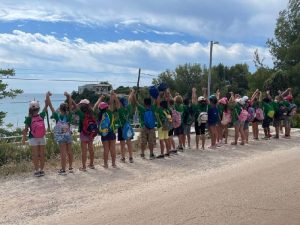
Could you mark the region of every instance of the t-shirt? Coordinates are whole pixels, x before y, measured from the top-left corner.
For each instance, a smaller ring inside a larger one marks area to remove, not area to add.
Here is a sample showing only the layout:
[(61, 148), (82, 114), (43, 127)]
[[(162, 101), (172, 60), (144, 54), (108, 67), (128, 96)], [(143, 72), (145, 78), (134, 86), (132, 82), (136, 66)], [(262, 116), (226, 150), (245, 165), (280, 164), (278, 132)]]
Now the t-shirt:
[(57, 112), (53, 112), (52, 116), (50, 117), (53, 119), (57, 122), (60, 120), (61, 120), (63, 121), (65, 116), (66, 116), (66, 121), (67, 123), (71, 123), (72, 121), (72, 115), (71, 113), (65, 114), (67, 115), (63, 115)]
[[(32, 117), (30, 116), (26, 117), (25, 118), (24, 124), (28, 126), (30, 128), (32, 121)], [(44, 119), (46, 115), (46, 112), (44, 111), (40, 113), (39, 112), (39, 116), (40, 116)], [(29, 137), (28, 135), (29, 140), (31, 138), (33, 138), (33, 134), (32, 136), (31, 131), (29, 131)]]
[(130, 117), (132, 117), (133, 113), (132, 109), (134, 108), (129, 104), (128, 106), (124, 107), (120, 107), (117, 111), (118, 120), (116, 121), (118, 126), (121, 127), (123, 127), (126, 122), (130, 122)]
[(171, 116), (172, 114), (170, 110), (171, 109), (166, 108), (168, 109), (164, 109), (160, 107), (157, 107), (155, 113), (156, 118), (157, 122), (157, 128), (163, 127), (162, 126), (165, 120), (166, 121), (168, 119), (166, 115), (170, 115)]
[(231, 103), (228, 105), (230, 110), (231, 110), (232, 120), (233, 124), (234, 123), (237, 121), (238, 121), (240, 113), (241, 113), (242, 109), (241, 105), (238, 103)]
[(191, 125), (193, 123), (194, 119), (193, 110), (192, 106), (187, 105), (183, 105), (183, 112), (182, 116), (183, 120), (183, 124), (187, 125)]
[(208, 125), (216, 125), (218, 123), (219, 119), (219, 114), (217, 106), (210, 106), (208, 109)]
[[(144, 126), (144, 114), (146, 111), (148, 109), (143, 106), (139, 104), (138, 103), (137, 108), (139, 112), (140, 124), (141, 128), (145, 127)], [(156, 117), (157, 105), (151, 105), (150, 107), (150, 111), (151, 109)]]

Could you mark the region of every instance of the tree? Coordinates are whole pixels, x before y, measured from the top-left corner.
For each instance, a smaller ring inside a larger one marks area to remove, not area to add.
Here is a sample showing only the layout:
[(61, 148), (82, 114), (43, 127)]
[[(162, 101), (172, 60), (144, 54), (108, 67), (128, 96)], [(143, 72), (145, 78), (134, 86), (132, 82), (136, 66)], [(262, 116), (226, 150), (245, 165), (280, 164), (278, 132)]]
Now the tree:
[(283, 72), (281, 71), (276, 71), (271, 77), (265, 81), (264, 86), (264, 90), (269, 90), (272, 97), (275, 97), (277, 94), (278, 96), (278, 91), (283, 91), (287, 89), (288, 87), (287, 75)]
[[(5, 69), (7, 70), (0, 69), (0, 100), (7, 97), (13, 98), (17, 95), (22, 93), (23, 91), (19, 89), (11, 89), (7, 90), (8, 86), (8, 84), (7, 83), (3, 83), (3, 81), (1, 78), (1, 77), (6, 76), (6, 77), (10, 77), (15, 75), (15, 71), (12, 69)], [(5, 117), (6, 113), (1, 111), (0, 112), (0, 126), (3, 125), (3, 121)]]

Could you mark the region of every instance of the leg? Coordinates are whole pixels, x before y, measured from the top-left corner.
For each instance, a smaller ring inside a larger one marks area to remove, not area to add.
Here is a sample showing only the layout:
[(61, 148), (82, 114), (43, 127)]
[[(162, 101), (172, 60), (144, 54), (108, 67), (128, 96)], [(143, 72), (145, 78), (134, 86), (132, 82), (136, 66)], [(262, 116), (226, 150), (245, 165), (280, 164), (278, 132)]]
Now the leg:
[(73, 159), (72, 144), (73, 143), (68, 143), (67, 146), (67, 154), (69, 165), (69, 169), (72, 169)]
[(129, 158), (132, 158), (133, 156), (133, 150), (132, 146), (132, 142), (130, 139), (126, 141), (128, 151), (129, 155)]
[(160, 145), (161, 155), (164, 155), (164, 140), (159, 140)]
[(82, 141), (81, 143), (82, 157), (82, 169), (86, 170), (84, 169), (86, 169), (87, 153), (87, 144), (88, 146), (87, 142)]
[(121, 152), (121, 159), (124, 163), (125, 161), (125, 142), (123, 139), (121, 142), (120, 140)]
[(110, 145), (109, 147), (109, 141), (104, 141), (102, 142), (104, 150), (103, 151), (104, 167), (107, 168), (108, 168), (108, 163), (109, 149)]
[(66, 163), (67, 147), (67, 143), (60, 143), (59, 145), (60, 149), (61, 164), (61, 168), (64, 172), (66, 169)]
[(116, 140), (112, 140), (108, 141), (109, 145), (109, 149), (112, 161), (112, 167), (116, 167), (116, 153), (115, 144)]
[(38, 158), (38, 148), (40, 147), (36, 146), (31, 146), (32, 150), (32, 160), (35, 170), (36, 171), (40, 170), (39, 169)]
[(89, 141), (91, 142), (88, 142), (88, 148), (90, 161), (89, 166), (92, 167), (94, 166), (94, 154), (93, 141)]
[(44, 170), (45, 160), (45, 145), (40, 145), (39, 148), (39, 162), (40, 170), (42, 171)]

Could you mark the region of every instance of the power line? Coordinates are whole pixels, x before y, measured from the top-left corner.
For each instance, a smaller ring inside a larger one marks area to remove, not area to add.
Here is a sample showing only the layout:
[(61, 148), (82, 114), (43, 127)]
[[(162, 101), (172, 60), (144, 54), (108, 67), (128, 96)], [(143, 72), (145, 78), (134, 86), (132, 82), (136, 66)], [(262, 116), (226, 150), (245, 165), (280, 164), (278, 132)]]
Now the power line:
[(159, 76), (157, 75), (146, 73), (142, 73), (141, 71), (142, 76), (143, 75), (154, 77), (155, 77)]

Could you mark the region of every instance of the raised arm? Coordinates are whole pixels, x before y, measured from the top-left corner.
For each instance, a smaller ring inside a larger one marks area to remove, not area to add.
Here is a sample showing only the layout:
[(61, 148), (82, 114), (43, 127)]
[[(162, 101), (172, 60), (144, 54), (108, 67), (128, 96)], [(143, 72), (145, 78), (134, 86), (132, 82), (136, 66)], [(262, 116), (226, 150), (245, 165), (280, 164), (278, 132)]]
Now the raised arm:
[(253, 94), (252, 94), (251, 98), (251, 102), (254, 101), (255, 97), (256, 98), (259, 91), (257, 88)]
[(196, 90), (197, 92), (196, 88), (192, 88), (192, 104), (197, 104), (197, 95)]
[(53, 114), (55, 111), (55, 110), (52, 104), (50, 97), (52, 95), (49, 91), (46, 96), (46, 100), (47, 104), (52, 112)]
[(103, 95), (99, 96), (99, 97), (97, 101), (94, 105), (93, 107), (93, 111), (96, 111), (100, 102), (102, 102), (104, 98), (104, 95)]
[(285, 96), (291, 94), (291, 88), (288, 88), (288, 89), (281, 93), (280, 92), (280, 96), (284, 97)]
[(233, 92), (230, 92), (230, 96), (231, 94), (229, 101), (229, 103), (234, 103), (235, 101), (235, 96)]

